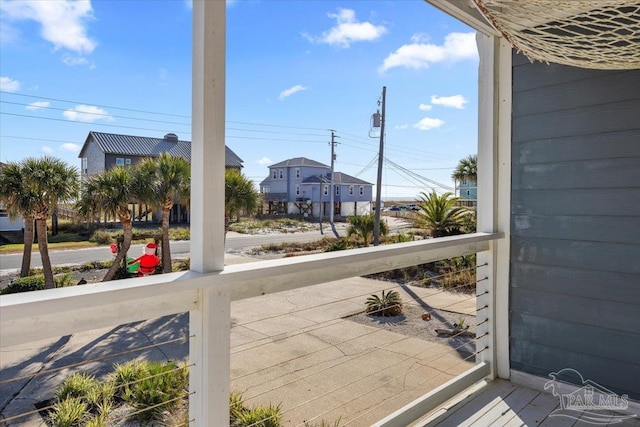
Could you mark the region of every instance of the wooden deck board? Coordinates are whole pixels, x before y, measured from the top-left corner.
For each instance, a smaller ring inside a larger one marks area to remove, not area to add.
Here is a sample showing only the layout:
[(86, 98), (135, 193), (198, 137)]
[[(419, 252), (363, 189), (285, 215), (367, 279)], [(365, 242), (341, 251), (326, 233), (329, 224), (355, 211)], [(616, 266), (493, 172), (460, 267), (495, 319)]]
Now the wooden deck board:
[[(477, 427), (527, 427), (531, 426), (548, 427), (591, 427), (597, 424), (590, 422), (587, 414), (572, 412), (568, 411), (552, 414), (559, 406), (559, 399), (550, 394), (514, 384), (508, 381), (498, 380), (487, 385), (482, 389), (467, 399), (452, 407), (448, 411), (448, 416), (439, 416), (418, 425), (425, 427), (456, 427), (460, 426)], [(610, 421), (620, 427), (640, 427), (640, 417), (622, 420), (616, 419), (617, 414), (613, 412), (605, 412), (600, 414), (611, 415)], [(568, 416), (558, 416), (563, 413)]]

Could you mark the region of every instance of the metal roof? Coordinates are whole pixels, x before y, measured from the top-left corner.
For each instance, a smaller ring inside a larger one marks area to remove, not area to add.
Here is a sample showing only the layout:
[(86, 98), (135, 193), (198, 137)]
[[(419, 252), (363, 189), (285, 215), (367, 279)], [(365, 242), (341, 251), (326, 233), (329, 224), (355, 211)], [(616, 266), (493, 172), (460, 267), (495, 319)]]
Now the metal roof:
[(269, 168), (280, 167), (299, 167), (303, 166), (320, 167), (329, 168), (329, 166), (313, 160), (303, 157), (297, 157), (280, 162), (269, 166)]
[[(334, 184), (361, 185), (374, 185), (373, 184), (352, 176), (339, 172), (334, 172), (335, 177)], [(326, 175), (315, 175), (307, 178), (303, 180), (303, 184), (329, 183), (331, 182), (329, 173)]]
[[(189, 161), (191, 160), (191, 142), (181, 140), (173, 141), (168, 139), (136, 136), (116, 134), (90, 131), (83, 147), (78, 157), (82, 157), (86, 147), (90, 141), (94, 141), (104, 153), (138, 156), (155, 157), (162, 153), (167, 152), (173, 156), (181, 157)], [(231, 149), (225, 146), (225, 167), (243, 168), (243, 160), (238, 157)]]

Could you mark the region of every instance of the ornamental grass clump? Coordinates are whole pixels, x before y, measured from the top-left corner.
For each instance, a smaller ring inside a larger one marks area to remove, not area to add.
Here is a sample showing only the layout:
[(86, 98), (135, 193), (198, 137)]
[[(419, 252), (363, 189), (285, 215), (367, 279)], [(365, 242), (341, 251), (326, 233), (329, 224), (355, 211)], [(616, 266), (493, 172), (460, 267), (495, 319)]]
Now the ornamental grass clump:
[(383, 289), (381, 296), (373, 294), (365, 301), (366, 308), (366, 312), (372, 315), (377, 316), (389, 317), (402, 314), (402, 301), (398, 292), (393, 290), (388, 291), (386, 294)]

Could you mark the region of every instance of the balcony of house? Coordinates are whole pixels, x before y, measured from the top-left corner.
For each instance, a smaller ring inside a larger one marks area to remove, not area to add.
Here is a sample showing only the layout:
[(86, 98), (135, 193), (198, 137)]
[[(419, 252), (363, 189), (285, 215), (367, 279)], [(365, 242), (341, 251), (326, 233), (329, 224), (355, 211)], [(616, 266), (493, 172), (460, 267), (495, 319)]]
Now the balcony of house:
[[(183, 412), (176, 425), (223, 425), (219, 413), (229, 414), (229, 392), (241, 392), (246, 406), (279, 406), (279, 420), (286, 425), (319, 425), (323, 420), (353, 426), (371, 425), (419, 399), (429, 398), (430, 404), (421, 408), (420, 418), (462, 390), (484, 379), (491, 374), (492, 270), (489, 248), (500, 234), (480, 233), (468, 235), (282, 259), (235, 264), (231, 258), (223, 272), (204, 274), (189, 272), (4, 296), (0, 306), (2, 346), (2, 417), (8, 426), (42, 422), (55, 407), (55, 391), (64, 379), (77, 372), (107, 380), (115, 364), (124, 365), (133, 360), (168, 361), (172, 372), (189, 372), (188, 385), (173, 398), (180, 404), (169, 408), (157, 403), (164, 412)], [(375, 274), (478, 253), (477, 264), (468, 267), (463, 280), (446, 288), (432, 285), (450, 276), (447, 272), (409, 284), (386, 280)], [(365, 314), (365, 303), (371, 295), (383, 296), (397, 291), (404, 313), (399, 317), (375, 316), (377, 308)], [(128, 412), (112, 411), (108, 423), (114, 425), (154, 411), (154, 407), (137, 406)], [(385, 421), (382, 425), (406, 425), (406, 415), (394, 416), (395, 421)]]
[(286, 202), (288, 197), (287, 193), (282, 193), (269, 192), (265, 193), (262, 193), (263, 199), (266, 202)]

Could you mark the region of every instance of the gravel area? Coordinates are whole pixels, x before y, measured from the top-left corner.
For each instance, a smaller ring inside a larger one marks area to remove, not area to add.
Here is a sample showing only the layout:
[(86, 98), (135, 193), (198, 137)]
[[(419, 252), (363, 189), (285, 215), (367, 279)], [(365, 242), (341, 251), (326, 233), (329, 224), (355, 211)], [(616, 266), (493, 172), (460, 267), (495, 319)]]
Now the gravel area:
[[(436, 329), (454, 329), (454, 323), (458, 323), (464, 318), (464, 324), (469, 326), (468, 331), (475, 334), (475, 317), (463, 314), (442, 310), (435, 310), (430, 307), (428, 311), (419, 306), (404, 303), (403, 314), (391, 317), (374, 316), (363, 312), (346, 318), (348, 320), (362, 324), (379, 328), (407, 336), (448, 345), (456, 349), (463, 355), (469, 355), (475, 351), (475, 338), (468, 336), (455, 336), (451, 337), (436, 334)], [(422, 319), (423, 312), (431, 314), (431, 320)]]

